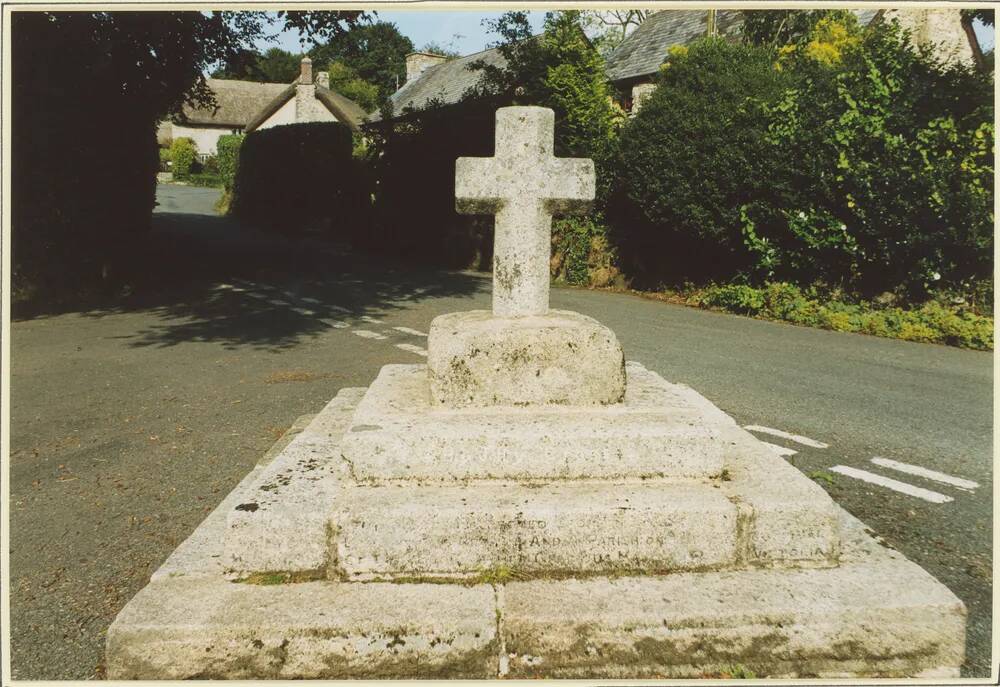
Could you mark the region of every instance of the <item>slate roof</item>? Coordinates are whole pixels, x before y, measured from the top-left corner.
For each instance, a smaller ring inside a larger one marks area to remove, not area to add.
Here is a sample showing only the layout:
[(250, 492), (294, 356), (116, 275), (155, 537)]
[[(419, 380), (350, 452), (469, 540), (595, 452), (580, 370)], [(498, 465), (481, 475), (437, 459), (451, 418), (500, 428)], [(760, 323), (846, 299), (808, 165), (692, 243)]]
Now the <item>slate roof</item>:
[[(637, 27), (607, 59), (606, 72), (609, 80), (617, 81), (655, 73), (667, 57), (667, 51), (671, 46), (687, 44), (706, 34), (708, 10), (662, 10), (647, 17), (643, 23)], [(737, 32), (742, 24), (742, 14), (740, 10), (719, 10), (715, 16), (720, 35), (726, 35)]]
[[(666, 57), (668, 49), (675, 45), (685, 45), (706, 34), (708, 10), (662, 10), (651, 15), (625, 39), (622, 43), (607, 59), (606, 72), (610, 81), (617, 81), (646, 76), (656, 73)], [(717, 27), (721, 36), (739, 34), (743, 19), (741, 10), (718, 10), (716, 14)], [(866, 26), (882, 11), (878, 9), (853, 10), (862, 26)]]
[[(506, 65), (506, 60), (498, 49), (494, 48), (466, 56), (449, 60), (428, 68), (418, 77), (408, 82), (392, 95), (389, 99), (393, 106), (393, 116), (399, 116), (406, 109), (420, 110), (430, 105), (441, 106), (457, 103), (470, 88), (476, 86), (483, 72), (475, 70), (469, 68), (475, 61), (482, 60), (488, 64), (502, 67)], [(380, 116), (377, 111), (368, 116), (369, 121), (379, 121)]]
[(208, 78), (207, 85), (214, 93), (218, 105), (217, 109), (206, 107), (194, 107), (187, 105), (183, 106), (184, 123), (245, 128), (255, 115), (286, 88), (287, 84), (218, 79)]

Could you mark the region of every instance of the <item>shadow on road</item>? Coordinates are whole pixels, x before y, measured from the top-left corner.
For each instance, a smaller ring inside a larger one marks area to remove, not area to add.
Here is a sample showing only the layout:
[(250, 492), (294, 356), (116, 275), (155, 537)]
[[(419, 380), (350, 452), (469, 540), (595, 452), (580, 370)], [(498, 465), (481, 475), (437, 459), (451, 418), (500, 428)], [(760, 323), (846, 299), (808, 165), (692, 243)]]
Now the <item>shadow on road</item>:
[[(226, 217), (195, 212), (156, 212), (151, 233), (131, 251), (129, 291), (95, 307), (77, 309), (88, 317), (130, 312), (153, 312), (162, 322), (138, 333), (131, 346), (169, 346), (188, 341), (222, 342), (230, 347), (249, 346), (268, 349), (290, 348), (334, 326), (338, 321), (405, 307), (406, 301), (427, 296), (470, 296), (486, 287), (485, 280), (472, 274), (414, 269), (382, 258), (353, 254), (346, 248), (315, 238), (291, 238), (257, 231)], [(182, 196), (184, 187), (171, 187), (169, 193)]]

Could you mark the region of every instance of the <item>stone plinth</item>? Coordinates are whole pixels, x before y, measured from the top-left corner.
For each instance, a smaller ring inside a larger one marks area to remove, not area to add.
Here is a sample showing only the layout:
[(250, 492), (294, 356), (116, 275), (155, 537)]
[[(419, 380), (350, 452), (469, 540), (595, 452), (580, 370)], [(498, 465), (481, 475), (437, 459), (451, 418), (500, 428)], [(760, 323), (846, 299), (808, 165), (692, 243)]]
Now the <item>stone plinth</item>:
[(426, 365), (386, 365), (359, 406), (344, 438), (342, 452), (356, 480), (365, 484), (401, 480), (434, 480), (441, 481), (479, 479), (529, 480), (620, 478), (647, 478), (695, 479), (721, 475), (727, 446), (720, 432), (731, 425), (700, 421), (706, 417), (704, 409), (692, 405), (677, 385), (669, 385), (640, 365), (629, 363), (629, 389), (622, 403), (603, 407), (555, 406), (463, 408), (458, 410), (438, 407), (431, 400)]
[(593, 319), (575, 312), (551, 310), (546, 314), (513, 318), (495, 317), (488, 311), (471, 311), (441, 315), (431, 322), (428, 343), (431, 397), (435, 403), (448, 407), (490, 406), (522, 406), (551, 404), (581, 406), (616, 404), (623, 399), (625, 386), (624, 355), (614, 333)]

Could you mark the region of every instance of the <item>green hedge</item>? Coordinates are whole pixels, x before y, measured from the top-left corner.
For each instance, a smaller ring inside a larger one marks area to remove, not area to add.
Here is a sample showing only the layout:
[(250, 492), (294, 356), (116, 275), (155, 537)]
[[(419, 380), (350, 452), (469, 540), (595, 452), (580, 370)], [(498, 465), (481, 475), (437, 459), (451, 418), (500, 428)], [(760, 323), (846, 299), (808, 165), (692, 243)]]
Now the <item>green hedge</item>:
[(866, 299), (888, 290), (918, 304), (944, 289), (960, 291), (993, 274), (993, 109), (991, 80), (965, 66), (937, 64), (929, 52), (915, 47), (891, 21), (855, 35), (849, 27), (816, 35), (816, 51), (733, 44), (707, 38), (671, 53), (654, 92), (622, 132), (614, 164), (615, 181), (609, 215), (625, 271), (642, 287), (709, 281), (827, 283)]
[(238, 134), (222, 135), (217, 141), (217, 159), (218, 173), (225, 189), (231, 191), (233, 187), (239, 163), (239, 151), (246, 136)]
[(230, 212), (248, 223), (270, 230), (291, 234), (318, 228), (341, 238), (351, 238), (366, 231), (369, 213), (369, 193), (361, 164), (352, 158), (352, 131), (341, 123), (309, 123), (280, 126), (253, 132), (247, 136), (240, 147), (238, 165), (234, 181)]

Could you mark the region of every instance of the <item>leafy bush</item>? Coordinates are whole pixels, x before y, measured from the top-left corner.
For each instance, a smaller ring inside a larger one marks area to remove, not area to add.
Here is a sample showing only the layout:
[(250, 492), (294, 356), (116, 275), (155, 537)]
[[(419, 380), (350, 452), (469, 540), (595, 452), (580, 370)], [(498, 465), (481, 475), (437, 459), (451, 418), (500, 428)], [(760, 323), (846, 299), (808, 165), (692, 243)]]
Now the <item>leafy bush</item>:
[(604, 287), (615, 281), (619, 274), (615, 264), (616, 258), (607, 240), (607, 228), (599, 214), (580, 217), (572, 217), (557, 219), (553, 222), (552, 237), (552, 276), (569, 284)]
[(656, 286), (668, 277), (680, 281), (689, 278), (699, 281), (730, 278), (753, 262), (744, 244), (739, 207), (755, 198), (770, 197), (778, 159), (764, 154), (766, 129), (761, 116), (761, 103), (778, 97), (787, 77), (773, 68), (773, 54), (765, 49), (710, 38), (673, 52), (660, 74), (658, 86), (622, 131), (612, 165), (614, 184), (609, 211), (613, 238), (621, 254), (624, 269), (641, 285)]
[(232, 190), (239, 162), (239, 151), (245, 137), (239, 134), (223, 135), (217, 141), (217, 159), (218, 173), (222, 180), (223, 187), (228, 191)]
[(992, 275), (993, 139), (991, 88), (988, 78), (965, 66), (936, 63), (929, 49), (916, 48), (893, 21), (860, 33), (853, 24), (825, 14), (800, 41), (780, 49), (706, 39), (673, 53), (659, 78), (659, 86), (622, 133), (613, 166), (616, 178), (609, 216), (625, 270), (652, 287), (668, 280), (785, 281), (806, 284), (819, 280), (869, 299), (888, 290), (917, 303), (942, 290), (964, 293)]
[(994, 318), (981, 316), (959, 307), (948, 307), (937, 301), (929, 301), (918, 308), (906, 310), (896, 307), (880, 308), (868, 302), (849, 303), (812, 297), (793, 284), (774, 282), (759, 288), (738, 284), (712, 285), (702, 289), (692, 289), (687, 298), (688, 303), (709, 308), (717, 308), (730, 312), (845, 332), (859, 332), (877, 336), (923, 342), (931, 342), (981, 350), (992, 350), (994, 343)]
[(202, 161), (200, 173), (208, 175), (219, 176), (218, 158), (217, 155), (209, 155)]
[(271, 230), (292, 234), (321, 227), (340, 238), (349, 238), (358, 233), (364, 233), (368, 217), (369, 195), (363, 171), (352, 157), (351, 129), (341, 123), (306, 123), (281, 126), (253, 132), (247, 135), (240, 150), (230, 209), (233, 214), (249, 223)]
[(180, 137), (173, 140), (170, 147), (170, 159), (172, 163), (172, 170), (175, 178), (179, 179), (183, 179), (191, 173), (197, 159), (197, 149), (192, 139), (185, 137)]
[(223, 188), (223, 180), (218, 174), (204, 173), (188, 174), (183, 180), (187, 183), (196, 186), (216, 188)]

